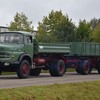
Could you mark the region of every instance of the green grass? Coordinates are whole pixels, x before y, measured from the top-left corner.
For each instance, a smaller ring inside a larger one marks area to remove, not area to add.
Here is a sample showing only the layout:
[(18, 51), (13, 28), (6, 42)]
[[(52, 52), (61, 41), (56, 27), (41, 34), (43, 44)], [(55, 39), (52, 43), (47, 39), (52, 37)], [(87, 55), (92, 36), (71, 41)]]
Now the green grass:
[(0, 100), (100, 100), (100, 81), (96, 81), (92, 82), (88, 82), (76, 83), (60, 84), (57, 84), (44, 86), (40, 86), (26, 87), (22, 88), (8, 89), (0, 89)]
[(2, 72), (1, 75), (12, 75), (16, 74), (16, 72)]

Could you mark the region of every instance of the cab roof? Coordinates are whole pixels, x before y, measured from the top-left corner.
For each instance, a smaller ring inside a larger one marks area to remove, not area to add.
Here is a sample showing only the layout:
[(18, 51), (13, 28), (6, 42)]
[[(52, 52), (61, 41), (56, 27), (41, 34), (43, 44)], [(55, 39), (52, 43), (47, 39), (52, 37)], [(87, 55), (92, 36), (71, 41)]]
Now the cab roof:
[(27, 36), (28, 34), (28, 36), (33, 34), (30, 33), (32, 32), (20, 31), (9, 31), (7, 32), (0, 32), (3, 33), (19, 33)]

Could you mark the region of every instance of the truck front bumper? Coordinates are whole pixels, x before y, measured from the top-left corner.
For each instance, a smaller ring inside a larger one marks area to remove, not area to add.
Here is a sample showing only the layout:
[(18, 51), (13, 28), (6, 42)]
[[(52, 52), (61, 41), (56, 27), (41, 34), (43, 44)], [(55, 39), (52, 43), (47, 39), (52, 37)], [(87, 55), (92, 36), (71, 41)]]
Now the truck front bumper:
[(17, 67), (18, 69), (19, 63), (18, 61), (10, 62), (5, 61), (7, 62), (1, 61), (0, 62), (0, 71), (16, 71)]

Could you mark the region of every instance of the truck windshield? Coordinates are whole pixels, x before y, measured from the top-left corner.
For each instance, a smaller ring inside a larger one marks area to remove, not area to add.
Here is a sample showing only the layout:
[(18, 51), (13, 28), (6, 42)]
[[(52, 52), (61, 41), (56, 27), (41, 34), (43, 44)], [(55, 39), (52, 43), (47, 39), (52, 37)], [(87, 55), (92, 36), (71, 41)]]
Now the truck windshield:
[(19, 34), (11, 33), (4, 33), (0, 34), (0, 43), (7, 43), (18, 44), (22, 44), (23, 42), (23, 35)]

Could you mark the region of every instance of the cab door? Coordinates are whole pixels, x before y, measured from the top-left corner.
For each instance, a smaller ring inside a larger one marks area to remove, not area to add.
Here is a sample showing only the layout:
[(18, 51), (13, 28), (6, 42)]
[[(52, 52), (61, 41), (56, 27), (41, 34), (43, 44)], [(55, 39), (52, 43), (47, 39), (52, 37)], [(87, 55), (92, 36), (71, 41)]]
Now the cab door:
[(32, 36), (25, 36), (25, 48), (24, 49), (25, 53), (30, 55), (30, 57), (33, 57), (33, 43)]

